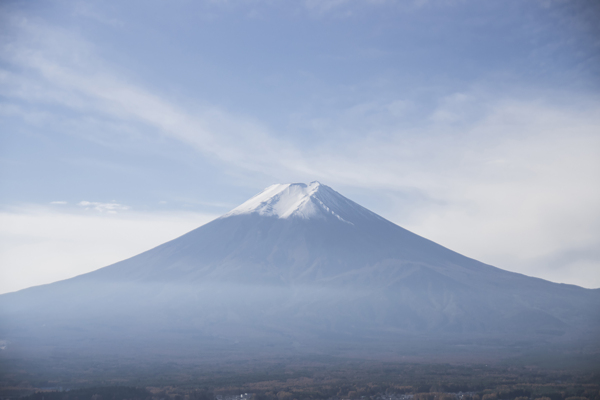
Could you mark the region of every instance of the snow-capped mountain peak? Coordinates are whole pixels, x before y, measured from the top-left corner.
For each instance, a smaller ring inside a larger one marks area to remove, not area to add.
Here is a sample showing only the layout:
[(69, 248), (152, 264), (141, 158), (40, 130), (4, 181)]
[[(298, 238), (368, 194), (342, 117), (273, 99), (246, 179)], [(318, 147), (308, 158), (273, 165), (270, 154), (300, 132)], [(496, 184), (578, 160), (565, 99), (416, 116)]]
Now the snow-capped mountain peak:
[(327, 215), (333, 216), (342, 221), (346, 222), (335, 209), (339, 202), (335, 199), (339, 197), (342, 202), (346, 202), (346, 199), (330, 188), (317, 181), (307, 184), (302, 183), (282, 184), (275, 184), (268, 187), (261, 192), (223, 216), (224, 218), (236, 215), (257, 213), (262, 216), (271, 216), (283, 219), (294, 217), (302, 218), (306, 219), (323, 217)]

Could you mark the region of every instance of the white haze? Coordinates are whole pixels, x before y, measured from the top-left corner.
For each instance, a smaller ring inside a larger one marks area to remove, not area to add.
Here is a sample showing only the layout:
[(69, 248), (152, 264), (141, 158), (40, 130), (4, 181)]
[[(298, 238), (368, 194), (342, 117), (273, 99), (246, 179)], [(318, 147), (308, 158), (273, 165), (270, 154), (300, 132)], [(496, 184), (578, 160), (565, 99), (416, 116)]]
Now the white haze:
[(125, 259), (161, 244), (193, 229), (215, 218), (215, 215), (188, 212), (152, 213), (131, 212), (115, 215), (108, 215), (95, 212), (91, 213), (84, 213), (76, 211), (56, 210), (49, 207), (30, 206), (0, 212), (0, 266), (0, 293), (6, 293), (37, 285), (49, 283), (86, 273)]

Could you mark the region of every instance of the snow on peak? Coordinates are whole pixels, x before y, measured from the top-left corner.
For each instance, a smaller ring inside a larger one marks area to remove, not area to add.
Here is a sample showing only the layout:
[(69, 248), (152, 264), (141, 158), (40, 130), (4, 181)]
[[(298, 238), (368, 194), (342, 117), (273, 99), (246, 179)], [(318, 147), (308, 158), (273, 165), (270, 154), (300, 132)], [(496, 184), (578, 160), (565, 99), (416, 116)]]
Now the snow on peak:
[(329, 206), (323, 201), (335, 197), (345, 198), (328, 187), (316, 181), (306, 184), (302, 183), (284, 184), (276, 184), (268, 187), (261, 192), (223, 216), (223, 218), (236, 215), (256, 213), (263, 216), (272, 216), (284, 219), (292, 217), (297, 217), (306, 219), (331, 215), (342, 221), (347, 222)]

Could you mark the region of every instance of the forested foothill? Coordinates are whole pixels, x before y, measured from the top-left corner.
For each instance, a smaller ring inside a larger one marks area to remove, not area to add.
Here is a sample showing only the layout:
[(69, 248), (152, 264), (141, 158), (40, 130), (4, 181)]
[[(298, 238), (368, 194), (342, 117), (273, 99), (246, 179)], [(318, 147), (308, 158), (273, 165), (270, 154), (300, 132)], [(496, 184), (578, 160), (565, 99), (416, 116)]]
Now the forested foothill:
[(600, 400), (600, 370), (552, 369), (522, 366), (505, 367), (482, 365), (460, 366), (445, 364), (398, 364), (350, 362), (336, 365), (273, 365), (259, 369), (216, 369), (210, 372), (197, 371), (193, 373), (164, 374), (157, 370), (155, 376), (145, 376), (97, 381), (88, 380), (72, 381), (70, 387), (58, 387), (59, 381), (38, 381), (38, 387), (34, 387), (26, 382), (14, 382), (4, 376), (1, 399), (44, 400), (338, 400), (351, 399), (376, 400)]

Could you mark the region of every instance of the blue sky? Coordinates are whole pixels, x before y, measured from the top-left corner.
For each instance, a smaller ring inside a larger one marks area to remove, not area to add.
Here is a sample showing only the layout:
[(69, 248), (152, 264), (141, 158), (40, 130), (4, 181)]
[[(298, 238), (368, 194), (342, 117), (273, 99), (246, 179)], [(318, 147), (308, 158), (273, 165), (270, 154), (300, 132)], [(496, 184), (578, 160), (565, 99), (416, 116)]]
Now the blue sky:
[(600, 288), (600, 27), (600, 7), (596, 1), (469, 1), (315, 0), (297, 1), (60, 1), (4, 1), (0, 6), (0, 243), (0, 293), (60, 279), (107, 265), (175, 237), (231, 209), (272, 183), (320, 181), (390, 220), (461, 253), (502, 268), (561, 282)]

